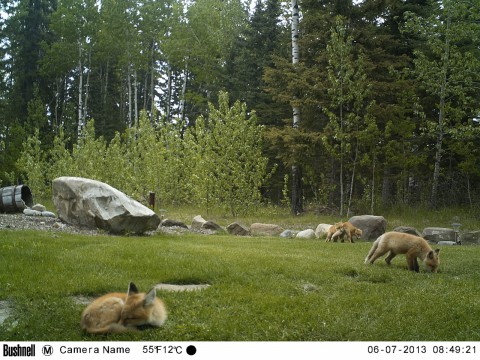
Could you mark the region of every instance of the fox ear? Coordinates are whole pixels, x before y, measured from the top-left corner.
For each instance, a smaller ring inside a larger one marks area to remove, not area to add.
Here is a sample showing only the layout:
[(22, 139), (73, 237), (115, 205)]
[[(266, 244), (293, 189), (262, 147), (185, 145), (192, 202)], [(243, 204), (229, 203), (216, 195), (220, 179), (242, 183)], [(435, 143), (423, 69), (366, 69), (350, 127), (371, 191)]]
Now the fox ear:
[(435, 249), (435, 253), (437, 254), (437, 257), (440, 251), (440, 249)]
[(133, 282), (130, 282), (129, 285), (128, 291), (128, 295), (135, 294), (139, 292), (136, 286)]
[(145, 296), (144, 302), (144, 306), (149, 306), (154, 304), (156, 297), (156, 289), (154, 288), (148, 292)]

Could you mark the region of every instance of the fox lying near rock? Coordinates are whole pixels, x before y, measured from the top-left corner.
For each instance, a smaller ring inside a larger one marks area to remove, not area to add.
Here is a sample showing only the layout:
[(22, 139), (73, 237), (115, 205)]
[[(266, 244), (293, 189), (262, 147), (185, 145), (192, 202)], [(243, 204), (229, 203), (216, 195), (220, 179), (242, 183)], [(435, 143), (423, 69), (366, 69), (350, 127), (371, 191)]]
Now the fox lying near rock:
[(394, 257), (399, 254), (405, 254), (409, 271), (410, 270), (419, 272), (418, 257), (422, 260), (427, 270), (432, 272), (436, 272), (440, 263), (439, 256), (439, 249), (433, 250), (425, 239), (410, 234), (397, 232), (387, 232), (376, 239), (365, 260), (365, 263), (373, 264), (375, 260), (389, 252), (389, 255), (384, 259), (389, 266)]
[(98, 298), (88, 305), (83, 312), (81, 318), (81, 328), (85, 331), (93, 334), (120, 333), (137, 330), (141, 326), (151, 326), (158, 327), (162, 325), (167, 318), (167, 312), (164, 304), (156, 295), (155, 287), (148, 294), (140, 293), (134, 283), (130, 282), (127, 293), (109, 293)]

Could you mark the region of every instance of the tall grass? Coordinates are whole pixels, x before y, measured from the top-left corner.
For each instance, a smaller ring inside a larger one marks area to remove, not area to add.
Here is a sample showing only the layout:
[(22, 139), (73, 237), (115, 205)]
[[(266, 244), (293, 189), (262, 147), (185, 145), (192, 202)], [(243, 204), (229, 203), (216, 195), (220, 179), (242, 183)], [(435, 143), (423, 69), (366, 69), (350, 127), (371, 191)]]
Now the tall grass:
[[(1, 230), (0, 235), (0, 300), (10, 303), (13, 313), (0, 328), (0, 340), (154, 340), (171, 341), (204, 340), (271, 341), (275, 340), (336, 341), (344, 340), (439, 341), (480, 340), (480, 308), (479, 304), (480, 282), (479, 263), (480, 247), (469, 246), (443, 247), (440, 253), (442, 262), (438, 274), (408, 272), (404, 257), (398, 256), (389, 267), (381, 260), (372, 265), (365, 265), (363, 261), (371, 244), (362, 241), (352, 244), (266, 237), (237, 237), (225, 235), (159, 235), (141, 237), (99, 236), (85, 236), (44, 232)], [(82, 333), (79, 326), (80, 315), (85, 305), (75, 302), (77, 296), (96, 296), (113, 291), (126, 291), (129, 281), (134, 281), (144, 292), (157, 283), (210, 284), (208, 289), (195, 292), (157, 292), (169, 308), (169, 318), (163, 328), (146, 330), (136, 334), (110, 335), (99, 338)]]

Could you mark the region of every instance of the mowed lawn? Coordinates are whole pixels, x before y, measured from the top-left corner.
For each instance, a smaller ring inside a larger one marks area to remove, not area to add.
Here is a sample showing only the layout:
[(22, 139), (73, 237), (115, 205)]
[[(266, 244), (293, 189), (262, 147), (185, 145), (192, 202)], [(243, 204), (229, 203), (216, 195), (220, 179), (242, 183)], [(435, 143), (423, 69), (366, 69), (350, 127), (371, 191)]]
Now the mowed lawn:
[[(399, 341), (467, 341), (480, 340), (480, 246), (443, 246), (440, 253), (441, 263), (439, 273), (412, 273), (407, 270), (405, 256), (398, 256), (390, 267), (381, 259), (373, 265), (364, 265), (364, 259), (370, 247), (371, 242), (341, 243), (326, 243), (322, 240), (283, 239), (278, 237), (238, 237), (227, 235), (158, 235), (140, 237), (130, 236), (88, 236), (46, 232), (1, 230), (0, 235), (0, 305), (10, 308), (11, 315), (0, 327), (0, 340), (26, 340), (37, 341), (118, 340), (207, 341), (211, 340), (260, 341), (287, 340), (314, 341), (378, 340)], [(139, 333), (96, 337), (82, 333), (79, 326), (80, 315), (85, 305), (77, 302), (79, 298), (96, 296), (115, 291), (126, 291), (130, 281), (134, 281), (140, 290), (146, 291), (158, 283), (185, 284), (211, 284), (208, 289), (191, 292), (157, 292), (169, 308), (169, 318), (163, 328), (145, 330)]]

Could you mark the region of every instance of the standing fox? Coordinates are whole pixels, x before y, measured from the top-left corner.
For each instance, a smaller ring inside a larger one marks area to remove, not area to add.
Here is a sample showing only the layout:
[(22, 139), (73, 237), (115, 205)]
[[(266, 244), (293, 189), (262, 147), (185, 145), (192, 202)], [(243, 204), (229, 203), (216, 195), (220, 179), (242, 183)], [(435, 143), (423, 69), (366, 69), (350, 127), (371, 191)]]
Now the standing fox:
[(387, 253), (390, 252), (388, 256), (384, 259), (389, 266), (394, 257), (399, 254), (406, 254), (408, 269), (419, 272), (419, 266), (417, 260), (418, 257), (422, 260), (427, 270), (432, 272), (436, 272), (440, 262), (439, 259), (439, 249), (433, 250), (429, 245), (426, 240), (420, 237), (404, 233), (396, 232), (387, 232), (379, 237), (373, 244), (364, 262), (373, 264), (375, 260)]
[(110, 293), (100, 297), (95, 300), (86, 307), (82, 314), (80, 323), (83, 330), (89, 333), (95, 334), (118, 333), (137, 330), (137, 327), (146, 325), (158, 327), (164, 323), (167, 317), (167, 312), (164, 304), (160, 299), (156, 297), (156, 292), (154, 287), (149, 293), (139, 293), (135, 284), (131, 282), (127, 293)]

